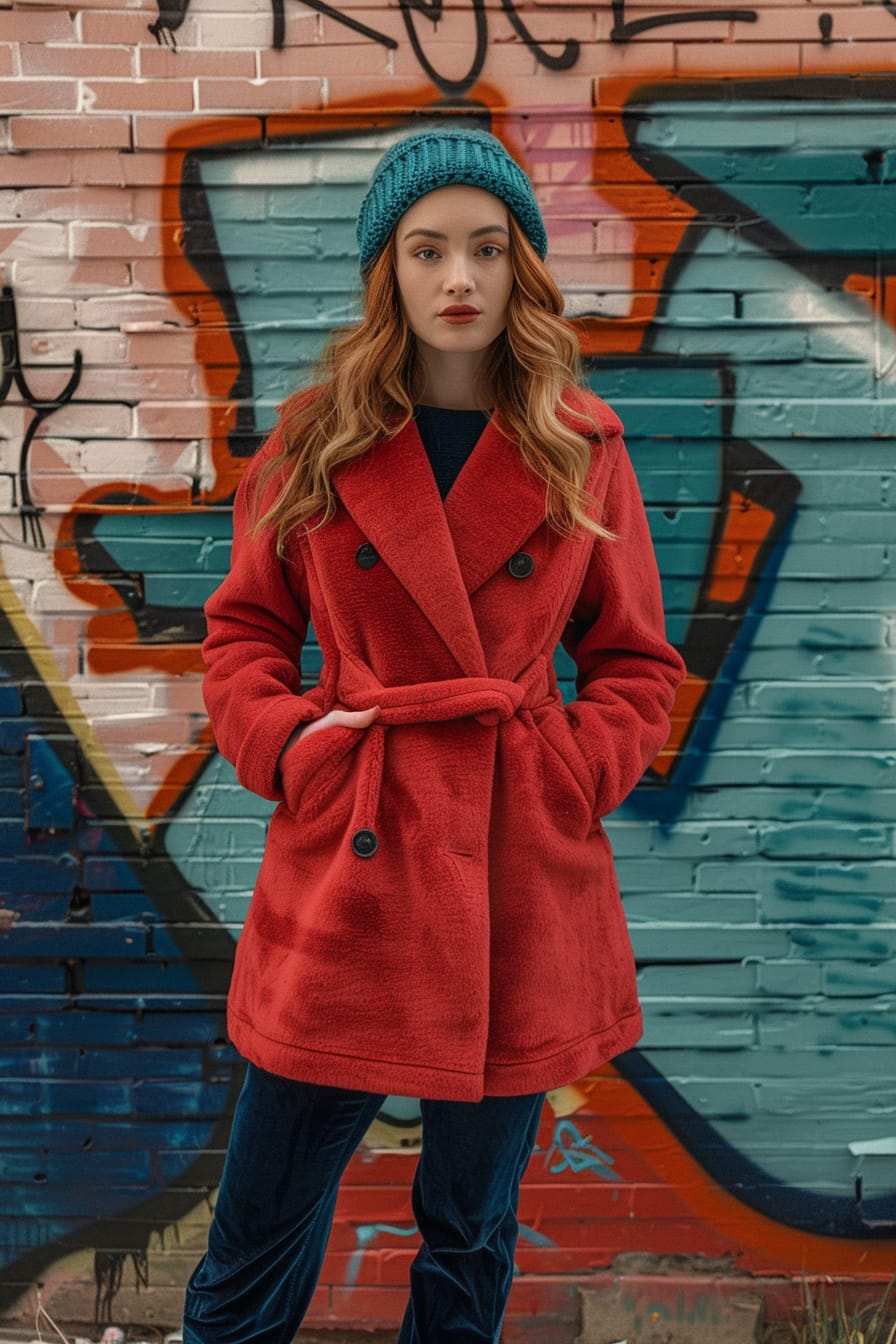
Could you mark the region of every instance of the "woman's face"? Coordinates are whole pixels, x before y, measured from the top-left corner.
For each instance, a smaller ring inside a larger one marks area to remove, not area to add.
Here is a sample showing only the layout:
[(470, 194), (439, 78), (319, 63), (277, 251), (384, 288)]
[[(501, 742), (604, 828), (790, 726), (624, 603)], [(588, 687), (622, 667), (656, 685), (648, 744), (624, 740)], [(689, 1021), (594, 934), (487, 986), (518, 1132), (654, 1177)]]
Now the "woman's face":
[(424, 353), (473, 354), (486, 349), (505, 328), (508, 302), (514, 282), (509, 250), (508, 209), (501, 199), (480, 188), (458, 185), (436, 189), (417, 200), (400, 219), (395, 229), (395, 265), (397, 282), (405, 317)]

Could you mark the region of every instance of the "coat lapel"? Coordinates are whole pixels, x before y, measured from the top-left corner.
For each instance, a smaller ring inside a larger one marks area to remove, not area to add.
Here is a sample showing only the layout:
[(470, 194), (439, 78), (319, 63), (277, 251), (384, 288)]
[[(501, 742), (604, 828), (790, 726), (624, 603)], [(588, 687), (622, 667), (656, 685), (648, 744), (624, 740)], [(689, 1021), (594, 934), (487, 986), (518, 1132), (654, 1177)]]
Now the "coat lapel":
[(332, 475), (335, 489), (352, 518), (435, 628), (467, 677), (487, 675), (485, 659), (438, 487), (413, 420), (393, 437), (376, 442), (363, 456), (336, 469)]
[(546, 486), (526, 468), (516, 443), (501, 431), (496, 416), (492, 416), (481, 437), (457, 478), (446, 499), (444, 508), (466, 591), (472, 593), (504, 564), (545, 521)]

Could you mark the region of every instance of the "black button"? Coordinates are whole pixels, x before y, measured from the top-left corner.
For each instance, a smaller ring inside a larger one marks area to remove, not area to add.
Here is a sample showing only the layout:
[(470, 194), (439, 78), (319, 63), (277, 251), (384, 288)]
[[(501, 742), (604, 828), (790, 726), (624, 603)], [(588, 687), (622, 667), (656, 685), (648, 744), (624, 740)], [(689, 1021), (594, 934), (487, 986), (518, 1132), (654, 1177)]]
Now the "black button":
[(353, 850), (358, 857), (369, 858), (376, 852), (379, 843), (375, 832), (369, 829), (361, 829), (354, 833), (351, 842)]
[(535, 564), (533, 557), (524, 551), (516, 552), (509, 560), (507, 566), (512, 577), (519, 579), (525, 578), (530, 576), (534, 570)]
[(357, 549), (355, 557), (357, 564), (363, 569), (369, 569), (373, 567), (379, 559), (378, 553), (371, 543), (365, 542)]

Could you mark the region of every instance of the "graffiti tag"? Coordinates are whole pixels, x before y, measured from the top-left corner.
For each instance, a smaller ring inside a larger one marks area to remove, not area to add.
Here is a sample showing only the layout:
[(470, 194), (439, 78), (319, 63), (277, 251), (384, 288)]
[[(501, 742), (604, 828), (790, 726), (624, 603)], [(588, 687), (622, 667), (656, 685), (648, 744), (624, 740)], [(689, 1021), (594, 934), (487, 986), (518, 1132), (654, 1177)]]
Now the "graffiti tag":
[[(592, 1143), (590, 1135), (582, 1136), (573, 1122), (569, 1120), (559, 1120), (556, 1126), (552, 1143), (545, 1156), (545, 1166), (554, 1173), (569, 1170), (576, 1174), (586, 1170), (593, 1171), (604, 1179), (621, 1181), (622, 1177), (614, 1168), (615, 1159)], [(550, 1159), (556, 1152), (557, 1160), (549, 1166)]]
[[(488, 17), (484, 0), (469, 0), (472, 24), (467, 71), (459, 77), (449, 77), (436, 68), (416, 23), (422, 18), (438, 26), (444, 14), (444, 0), (400, 0), (400, 8), (408, 41), (421, 68), (437, 88), (445, 95), (460, 97), (469, 92), (483, 71), (489, 43)], [(628, 21), (625, 17), (625, 0), (613, 0), (614, 23), (610, 39), (617, 43), (627, 43), (648, 30), (665, 25), (699, 22), (755, 22), (758, 17), (756, 10), (743, 8), (663, 13)], [(500, 7), (517, 37), (530, 49), (538, 65), (555, 72), (573, 70), (581, 56), (581, 44), (574, 37), (561, 38), (546, 45), (533, 35), (521, 16), (514, 0), (500, 0)], [(366, 23), (325, 0), (300, 0), (309, 8), (389, 50), (396, 50), (399, 44), (394, 37)], [(158, 42), (167, 42), (176, 47), (174, 33), (183, 23), (191, 0), (158, 0), (159, 17), (149, 28)], [(272, 48), (281, 50), (285, 43), (285, 0), (272, 0)]]
[(21, 363), (17, 317), (14, 294), (11, 286), (3, 285), (0, 301), (0, 406), (6, 401), (14, 385), (26, 405), (34, 413), (22, 441), (17, 479), (20, 498), (12, 503), (18, 507), (21, 517), (23, 542), (42, 548), (45, 544), (40, 519), (41, 510), (35, 506), (31, 495), (28, 477), (28, 461), (31, 444), (43, 420), (72, 400), (81, 378), (82, 352), (75, 349), (73, 356), (73, 367), (68, 381), (55, 398), (41, 398), (32, 391), (24, 374)]

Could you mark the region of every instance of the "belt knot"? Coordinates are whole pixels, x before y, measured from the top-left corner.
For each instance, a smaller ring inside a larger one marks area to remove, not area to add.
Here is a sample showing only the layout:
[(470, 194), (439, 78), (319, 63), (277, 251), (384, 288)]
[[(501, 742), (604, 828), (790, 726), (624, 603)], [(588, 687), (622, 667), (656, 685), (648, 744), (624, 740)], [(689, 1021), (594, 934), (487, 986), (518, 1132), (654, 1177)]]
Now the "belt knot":
[(367, 777), (361, 789), (352, 822), (354, 853), (361, 858), (371, 858), (378, 850), (379, 840), (373, 828), (378, 809), (384, 762), (385, 727), (407, 724), (424, 724), (471, 718), (488, 727), (509, 721), (522, 709), (533, 709), (552, 700), (546, 660), (542, 655), (526, 668), (516, 680), (497, 677), (465, 677), (385, 687), (367, 670), (352, 661), (344, 662), (336, 697), (337, 702), (352, 710), (362, 710), (378, 704), (381, 712), (366, 731), (372, 741), (368, 756)]
[(466, 677), (383, 687), (375, 677), (352, 676), (352, 686), (341, 684), (337, 694), (337, 701), (350, 709), (364, 709), (379, 703), (381, 711), (375, 722), (381, 726), (434, 723), (472, 717), (486, 726), (507, 722), (522, 708), (532, 708), (551, 699), (545, 661), (542, 657), (527, 668), (517, 680), (495, 677)]

